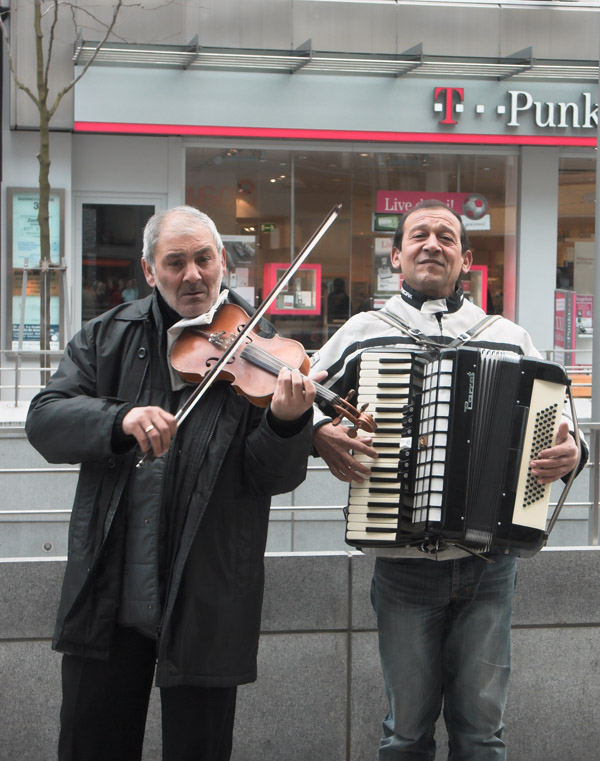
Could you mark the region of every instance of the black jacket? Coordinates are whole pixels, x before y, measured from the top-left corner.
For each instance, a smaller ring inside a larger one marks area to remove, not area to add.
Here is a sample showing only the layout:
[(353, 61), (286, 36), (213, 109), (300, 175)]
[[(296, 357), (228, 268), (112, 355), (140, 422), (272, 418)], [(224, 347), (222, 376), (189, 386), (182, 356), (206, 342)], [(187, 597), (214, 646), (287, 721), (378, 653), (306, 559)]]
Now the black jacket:
[[(293, 490), (304, 478), (311, 445), (312, 422), (309, 418), (299, 433), (289, 437), (278, 436), (269, 425), (265, 412), (253, 406), (228, 385), (217, 382), (188, 419), (174, 443), (179, 461), (177, 472), (186, 476), (179, 488), (187, 488), (186, 509), (166, 589), (162, 623), (157, 645), (157, 682), (158, 686), (187, 685), (225, 686), (254, 681), (263, 589), (263, 559), (271, 495)], [(68, 557), (53, 644), (57, 650), (105, 659), (108, 655), (118, 609), (124, 533), (123, 491), (140, 452), (134, 449), (120, 454), (111, 449), (112, 426), (123, 406), (139, 400), (148, 373), (152, 304), (152, 297), (119, 306), (87, 323), (68, 345), (61, 363), (45, 389), (32, 400), (26, 424), (27, 436), (49, 462), (82, 463), (70, 524)], [(215, 417), (210, 440), (199, 469), (195, 469), (192, 419), (197, 418), (205, 428), (206, 415)]]

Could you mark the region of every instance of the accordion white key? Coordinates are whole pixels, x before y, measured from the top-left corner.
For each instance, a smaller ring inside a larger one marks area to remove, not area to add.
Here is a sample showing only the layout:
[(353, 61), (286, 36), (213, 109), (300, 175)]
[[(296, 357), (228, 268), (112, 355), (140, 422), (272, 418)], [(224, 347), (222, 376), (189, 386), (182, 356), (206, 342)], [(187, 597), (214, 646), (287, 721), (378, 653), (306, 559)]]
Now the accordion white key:
[(555, 443), (569, 380), (563, 368), (556, 363), (524, 357), (508, 352), (463, 347), (423, 352), (387, 349), (365, 351), (361, 358), (357, 404), (367, 403), (377, 425), (373, 445), (380, 455), (376, 461), (363, 458), (372, 468), (368, 481), (351, 484), (347, 510), (346, 543), (356, 547), (416, 546), (424, 551), (436, 552), (451, 544), (475, 553), (502, 551), (526, 556), (534, 554), (545, 544), (550, 485), (540, 485), (530, 472), (529, 463), (539, 452)]

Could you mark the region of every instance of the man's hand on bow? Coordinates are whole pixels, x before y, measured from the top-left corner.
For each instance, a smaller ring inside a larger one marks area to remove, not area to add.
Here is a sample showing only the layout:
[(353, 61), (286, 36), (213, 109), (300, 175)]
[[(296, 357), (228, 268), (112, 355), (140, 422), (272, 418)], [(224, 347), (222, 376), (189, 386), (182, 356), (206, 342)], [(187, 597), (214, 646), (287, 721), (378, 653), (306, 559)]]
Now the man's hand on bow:
[(134, 436), (141, 450), (145, 454), (151, 449), (154, 457), (159, 457), (168, 450), (172, 439), (175, 435), (177, 430), (177, 424), (174, 416), (161, 408), (156, 406), (149, 406), (145, 407), (134, 407), (123, 417), (122, 428), (125, 434)]

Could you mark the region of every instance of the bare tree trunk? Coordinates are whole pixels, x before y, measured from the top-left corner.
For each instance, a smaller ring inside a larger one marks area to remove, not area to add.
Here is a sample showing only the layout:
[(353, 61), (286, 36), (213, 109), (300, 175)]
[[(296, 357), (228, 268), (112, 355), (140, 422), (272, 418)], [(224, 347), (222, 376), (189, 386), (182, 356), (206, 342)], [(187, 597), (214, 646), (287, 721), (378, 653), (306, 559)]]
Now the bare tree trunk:
[(50, 377), (47, 369), (50, 364), (48, 352), (50, 346), (50, 298), (51, 276), (49, 266), (51, 261), (50, 246), (49, 212), (50, 183), (49, 178), (50, 162), (49, 139), (49, 114), (47, 106), (48, 90), (45, 74), (42, 27), (41, 26), (41, 6), (39, 0), (35, 0), (34, 17), (36, 44), (37, 84), (39, 103), (40, 150), (37, 157), (39, 162), (39, 195), (38, 220), (40, 231), (40, 350), (41, 384), (45, 385)]
[[(40, 109), (40, 149), (38, 157), (39, 161), (39, 196), (38, 219), (40, 231), (40, 348), (42, 352), (50, 350), (50, 328), (51, 324), (50, 305), (51, 301), (50, 294), (52, 282), (49, 221), (49, 202), (50, 194), (49, 171), (50, 167), (49, 148), (49, 127), (46, 109)], [(50, 377), (47, 369), (50, 364), (49, 354), (40, 353), (41, 381), (44, 386)]]

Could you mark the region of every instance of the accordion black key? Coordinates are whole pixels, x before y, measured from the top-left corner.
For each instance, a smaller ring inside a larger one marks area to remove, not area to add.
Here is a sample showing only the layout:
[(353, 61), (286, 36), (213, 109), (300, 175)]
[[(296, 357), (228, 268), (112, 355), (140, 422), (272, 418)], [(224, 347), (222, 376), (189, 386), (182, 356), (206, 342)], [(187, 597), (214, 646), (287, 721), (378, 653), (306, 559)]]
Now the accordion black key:
[(380, 455), (376, 461), (362, 458), (372, 466), (369, 481), (351, 484), (347, 512), (346, 542), (354, 547), (415, 547), (435, 553), (451, 544), (477, 554), (496, 550), (526, 556), (535, 554), (545, 543), (550, 485), (540, 485), (530, 472), (529, 463), (540, 451), (554, 444), (570, 379), (559, 364), (499, 351), (462, 347), (424, 352), (385, 350), (366, 350), (361, 357), (358, 404), (368, 403), (377, 424), (373, 445)]

